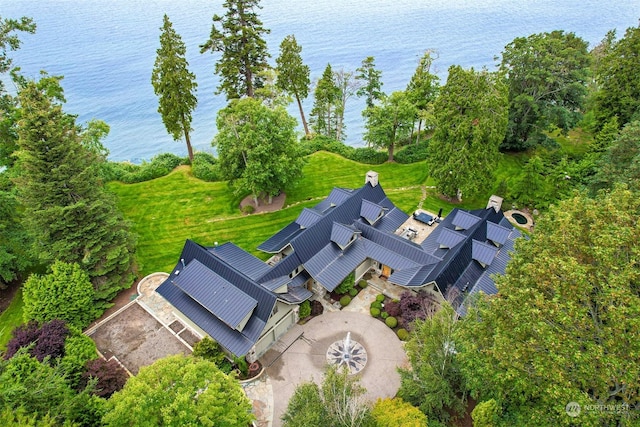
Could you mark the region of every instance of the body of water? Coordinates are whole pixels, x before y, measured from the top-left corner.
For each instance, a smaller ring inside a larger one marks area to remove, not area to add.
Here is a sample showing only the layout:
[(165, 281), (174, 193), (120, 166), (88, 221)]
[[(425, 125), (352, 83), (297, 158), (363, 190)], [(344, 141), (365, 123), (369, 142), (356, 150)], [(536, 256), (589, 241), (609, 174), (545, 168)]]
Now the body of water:
[[(22, 49), (10, 54), (28, 77), (37, 78), (41, 69), (53, 75), (62, 75), (67, 102), (65, 111), (77, 115), (80, 123), (94, 118), (105, 120), (112, 128), (105, 142), (112, 160), (144, 160), (164, 151), (186, 156), (185, 142), (174, 142), (165, 129), (157, 110), (157, 100), (150, 82), (163, 14), (168, 15), (187, 46), (187, 58), (199, 84), (197, 95), (199, 103), (194, 115), (192, 140), (196, 149), (211, 151), (217, 111), (226, 105), (224, 95), (214, 95), (218, 80), (213, 71), (217, 55), (199, 53), (199, 46), (209, 37), (213, 14), (224, 14), (221, 0), (0, 0), (1, 18), (33, 17), (38, 27), (35, 35), (21, 35)], [(404, 90), (425, 50), (434, 49), (439, 55), (434, 68), (444, 84), (447, 68), (453, 64), (469, 67), (494, 69), (503, 47), (516, 37), (555, 30), (574, 32), (594, 46), (613, 28), (622, 36), (626, 28), (638, 25), (640, 0), (328, 0), (321, 2), (286, 0), (262, 0), (259, 14), (264, 24), (271, 32), (266, 38), (274, 65), (281, 39), (292, 33), (302, 47), (302, 59), (310, 66), (312, 80), (319, 78), (328, 62), (335, 69), (354, 71), (365, 57), (374, 56), (383, 78), (385, 92)], [(362, 99), (350, 98), (345, 116), (347, 143), (362, 146)], [(313, 102), (311, 95), (305, 102), (307, 117)], [(291, 106), (291, 114), (298, 119), (297, 108)]]

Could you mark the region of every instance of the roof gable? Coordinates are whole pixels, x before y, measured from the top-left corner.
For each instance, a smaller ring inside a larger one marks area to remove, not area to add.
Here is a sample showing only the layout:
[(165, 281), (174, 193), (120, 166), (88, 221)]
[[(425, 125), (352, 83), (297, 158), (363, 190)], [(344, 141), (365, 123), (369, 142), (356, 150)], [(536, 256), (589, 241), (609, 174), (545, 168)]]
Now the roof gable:
[(499, 249), (493, 245), (473, 239), (472, 244), (472, 259), (473, 259), (479, 262), (485, 267), (491, 265)]
[(470, 213), (462, 210), (458, 210), (455, 214), (454, 219), (453, 217), (452, 223), (456, 230), (468, 230), (481, 220), (481, 218)]
[(231, 328), (237, 329), (242, 321), (257, 307), (257, 300), (248, 295), (223, 278), (205, 266), (197, 260), (193, 260), (174, 278), (173, 283), (203, 307)]
[(458, 232), (448, 228), (443, 228), (439, 234), (436, 239), (436, 241), (440, 246), (440, 248), (453, 248), (468, 237)]
[(312, 209), (304, 208), (298, 217), (295, 221), (298, 224), (303, 228), (308, 228), (313, 225), (321, 219), (323, 215)]
[(360, 215), (363, 218), (371, 225), (375, 224), (379, 219), (383, 217), (384, 213), (383, 207), (375, 203), (368, 201), (370, 200), (363, 199), (361, 204)]
[(356, 237), (356, 233), (360, 231), (353, 227), (335, 222), (334, 221), (331, 233), (331, 241), (335, 243), (343, 250), (345, 249), (353, 242)]
[(508, 238), (511, 232), (511, 229), (505, 227), (495, 223), (491, 222), (487, 222), (486, 238), (491, 241), (495, 244), (500, 245), (504, 245)]

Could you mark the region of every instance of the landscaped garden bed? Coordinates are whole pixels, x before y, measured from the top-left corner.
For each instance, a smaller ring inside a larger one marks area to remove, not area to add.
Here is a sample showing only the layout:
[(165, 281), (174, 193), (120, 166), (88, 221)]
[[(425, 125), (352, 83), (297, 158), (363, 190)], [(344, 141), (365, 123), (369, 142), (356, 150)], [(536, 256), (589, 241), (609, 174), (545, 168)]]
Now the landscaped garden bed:
[(425, 320), (433, 314), (437, 309), (438, 303), (435, 297), (431, 294), (425, 291), (414, 292), (406, 291), (401, 296), (399, 300), (390, 298), (382, 294), (378, 294), (375, 301), (370, 304), (370, 314), (384, 323), (395, 332), (401, 340), (406, 341), (409, 337), (413, 322), (417, 319)]

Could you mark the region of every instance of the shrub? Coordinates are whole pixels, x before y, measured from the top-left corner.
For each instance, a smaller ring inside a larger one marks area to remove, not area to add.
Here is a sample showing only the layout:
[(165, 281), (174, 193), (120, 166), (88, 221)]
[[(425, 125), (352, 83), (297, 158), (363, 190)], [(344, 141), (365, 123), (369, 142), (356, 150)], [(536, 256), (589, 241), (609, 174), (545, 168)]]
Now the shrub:
[(322, 314), (324, 309), (324, 307), (320, 301), (316, 300), (315, 300), (311, 302), (311, 315), (313, 316), (317, 316)]
[(255, 208), (252, 204), (248, 204), (243, 207), (242, 208), (242, 212), (246, 214), (251, 214), (255, 212)]
[(380, 302), (381, 303), (385, 300), (385, 296), (382, 294), (380, 294), (376, 296), (376, 301)]
[(248, 374), (248, 363), (244, 357), (234, 357), (233, 361), (236, 367), (243, 377), (246, 377)]
[(368, 286), (368, 282), (366, 280), (362, 279), (358, 282), (358, 286), (362, 289), (364, 289)]
[(82, 375), (86, 370), (86, 366), (89, 361), (93, 360), (98, 356), (95, 343), (92, 339), (78, 330), (72, 330), (71, 335), (66, 338), (64, 348), (64, 354), (60, 359), (59, 366), (65, 374), (67, 380), (72, 387), (76, 388), (80, 383)]
[(114, 393), (122, 389), (129, 377), (128, 373), (113, 359), (108, 361), (100, 358), (88, 362), (86, 366), (86, 371), (82, 376), (83, 383), (86, 384), (91, 377), (98, 379), (97, 384), (93, 391), (95, 395), (105, 398), (109, 398)]
[(378, 301), (375, 301), (371, 303), (370, 307), (372, 308), (376, 308), (381, 310), (382, 308), (382, 303)]
[(216, 341), (209, 337), (206, 336), (203, 338), (193, 346), (193, 350), (192, 355), (199, 358), (213, 362), (218, 366), (225, 360), (226, 360), (226, 356)]
[(386, 152), (382, 151), (369, 147), (358, 147), (360, 148), (355, 148), (352, 152), (348, 153), (350, 155), (349, 159), (360, 163), (369, 164), (381, 164), (385, 162), (388, 158), (388, 154)]
[(342, 282), (342, 283), (335, 288), (334, 292), (341, 295), (341, 294), (345, 294), (349, 292), (355, 285), (355, 278), (353, 273), (350, 273)]
[(185, 159), (181, 158), (175, 154), (169, 153), (162, 153), (152, 158), (151, 162), (155, 167), (169, 170), (169, 172), (185, 162)]
[(385, 311), (391, 316), (396, 317), (400, 316), (401, 312), (400, 306), (399, 302), (395, 301), (391, 301), (385, 304)]
[(380, 309), (373, 307), (371, 307), (370, 310), (370, 314), (374, 317), (376, 318), (380, 316)]
[(299, 312), (299, 316), (301, 320), (307, 317), (311, 314), (311, 304), (309, 300), (305, 300), (304, 302), (300, 304)]
[(340, 298), (340, 304), (342, 307), (346, 307), (351, 301), (351, 297), (348, 295), (344, 295), (344, 296)]
[(427, 157), (428, 142), (427, 140), (421, 141), (418, 145), (414, 144), (410, 144), (397, 151), (394, 155), (394, 159), (396, 162), (404, 164), (413, 163), (425, 160)]
[(350, 295), (348, 296), (354, 297), (358, 294), (358, 290), (354, 287), (355, 288), (351, 288), (348, 293)]
[(383, 319), (387, 319), (389, 317), (389, 313), (385, 311), (381, 312), (381, 318)]
[(209, 153), (201, 152), (194, 153), (194, 158), (192, 164), (192, 172), (193, 176), (199, 179), (210, 182), (217, 181), (221, 181), (222, 179), (221, 173), (217, 163), (217, 159)]
[(424, 320), (427, 318), (430, 313), (434, 312), (438, 303), (433, 295), (424, 291), (419, 291), (416, 296), (410, 292), (404, 292), (401, 297), (400, 306), (402, 315), (401, 320), (402, 327), (408, 328), (411, 323), (417, 319)]
[(409, 333), (406, 329), (402, 328), (400, 329), (398, 329), (397, 334), (398, 338), (403, 341), (406, 341), (409, 337)]
[(69, 334), (69, 330), (64, 321), (55, 319), (38, 328), (37, 323), (32, 321), (24, 325), (18, 326), (12, 333), (13, 337), (7, 345), (7, 349), (5, 355), (5, 359), (9, 359), (14, 356), (19, 349), (34, 344), (30, 349), (29, 354), (41, 362), (48, 356), (54, 359), (62, 356), (64, 352), (65, 339)]
[(386, 325), (391, 328), (395, 328), (397, 326), (398, 322), (396, 318), (394, 317), (387, 317), (385, 321)]

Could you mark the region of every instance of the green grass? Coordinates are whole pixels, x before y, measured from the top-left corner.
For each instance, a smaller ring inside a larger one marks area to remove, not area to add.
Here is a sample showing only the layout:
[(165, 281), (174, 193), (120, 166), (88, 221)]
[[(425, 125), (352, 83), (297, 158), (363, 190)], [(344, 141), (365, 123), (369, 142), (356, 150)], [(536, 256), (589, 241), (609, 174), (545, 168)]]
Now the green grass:
[(16, 293), (11, 303), (7, 309), (0, 314), (0, 350), (4, 350), (8, 342), (11, 338), (11, 334), (14, 328), (22, 324), (23, 322), (23, 308), (22, 289), (19, 289)]
[(563, 135), (560, 130), (556, 130), (550, 133), (550, 135), (561, 147), (563, 152), (572, 157), (582, 157), (589, 149), (594, 136), (578, 127), (568, 132), (568, 135)]
[[(189, 166), (181, 166), (168, 175), (154, 180), (135, 184), (109, 183), (107, 187), (118, 196), (118, 204), (125, 217), (133, 223), (133, 230), (139, 235), (137, 255), (141, 276), (158, 271), (168, 272), (174, 267), (185, 240), (189, 238), (203, 245), (221, 244), (230, 241), (265, 260), (270, 256), (256, 250), (257, 246), (297, 217), (304, 207), (311, 207), (327, 196), (333, 187), (358, 188), (363, 185), (366, 171), (373, 170), (379, 173), (380, 183), (393, 203), (409, 214), (415, 210), (422, 197), (422, 186), (433, 185), (424, 162), (406, 165), (400, 164), (365, 165), (345, 159), (341, 156), (325, 152), (319, 152), (308, 156), (301, 181), (286, 191), (287, 197), (284, 209), (276, 212), (244, 216), (239, 211), (240, 198), (233, 195), (226, 182), (209, 183), (193, 178)], [(491, 191), (476, 199), (465, 199), (463, 204), (452, 204), (441, 199), (433, 189), (427, 189), (427, 198), (423, 203), (423, 207), (435, 213), (442, 207), (445, 215), (455, 206), (471, 209), (484, 207)], [(506, 175), (517, 170), (518, 161), (503, 159), (498, 169)]]

